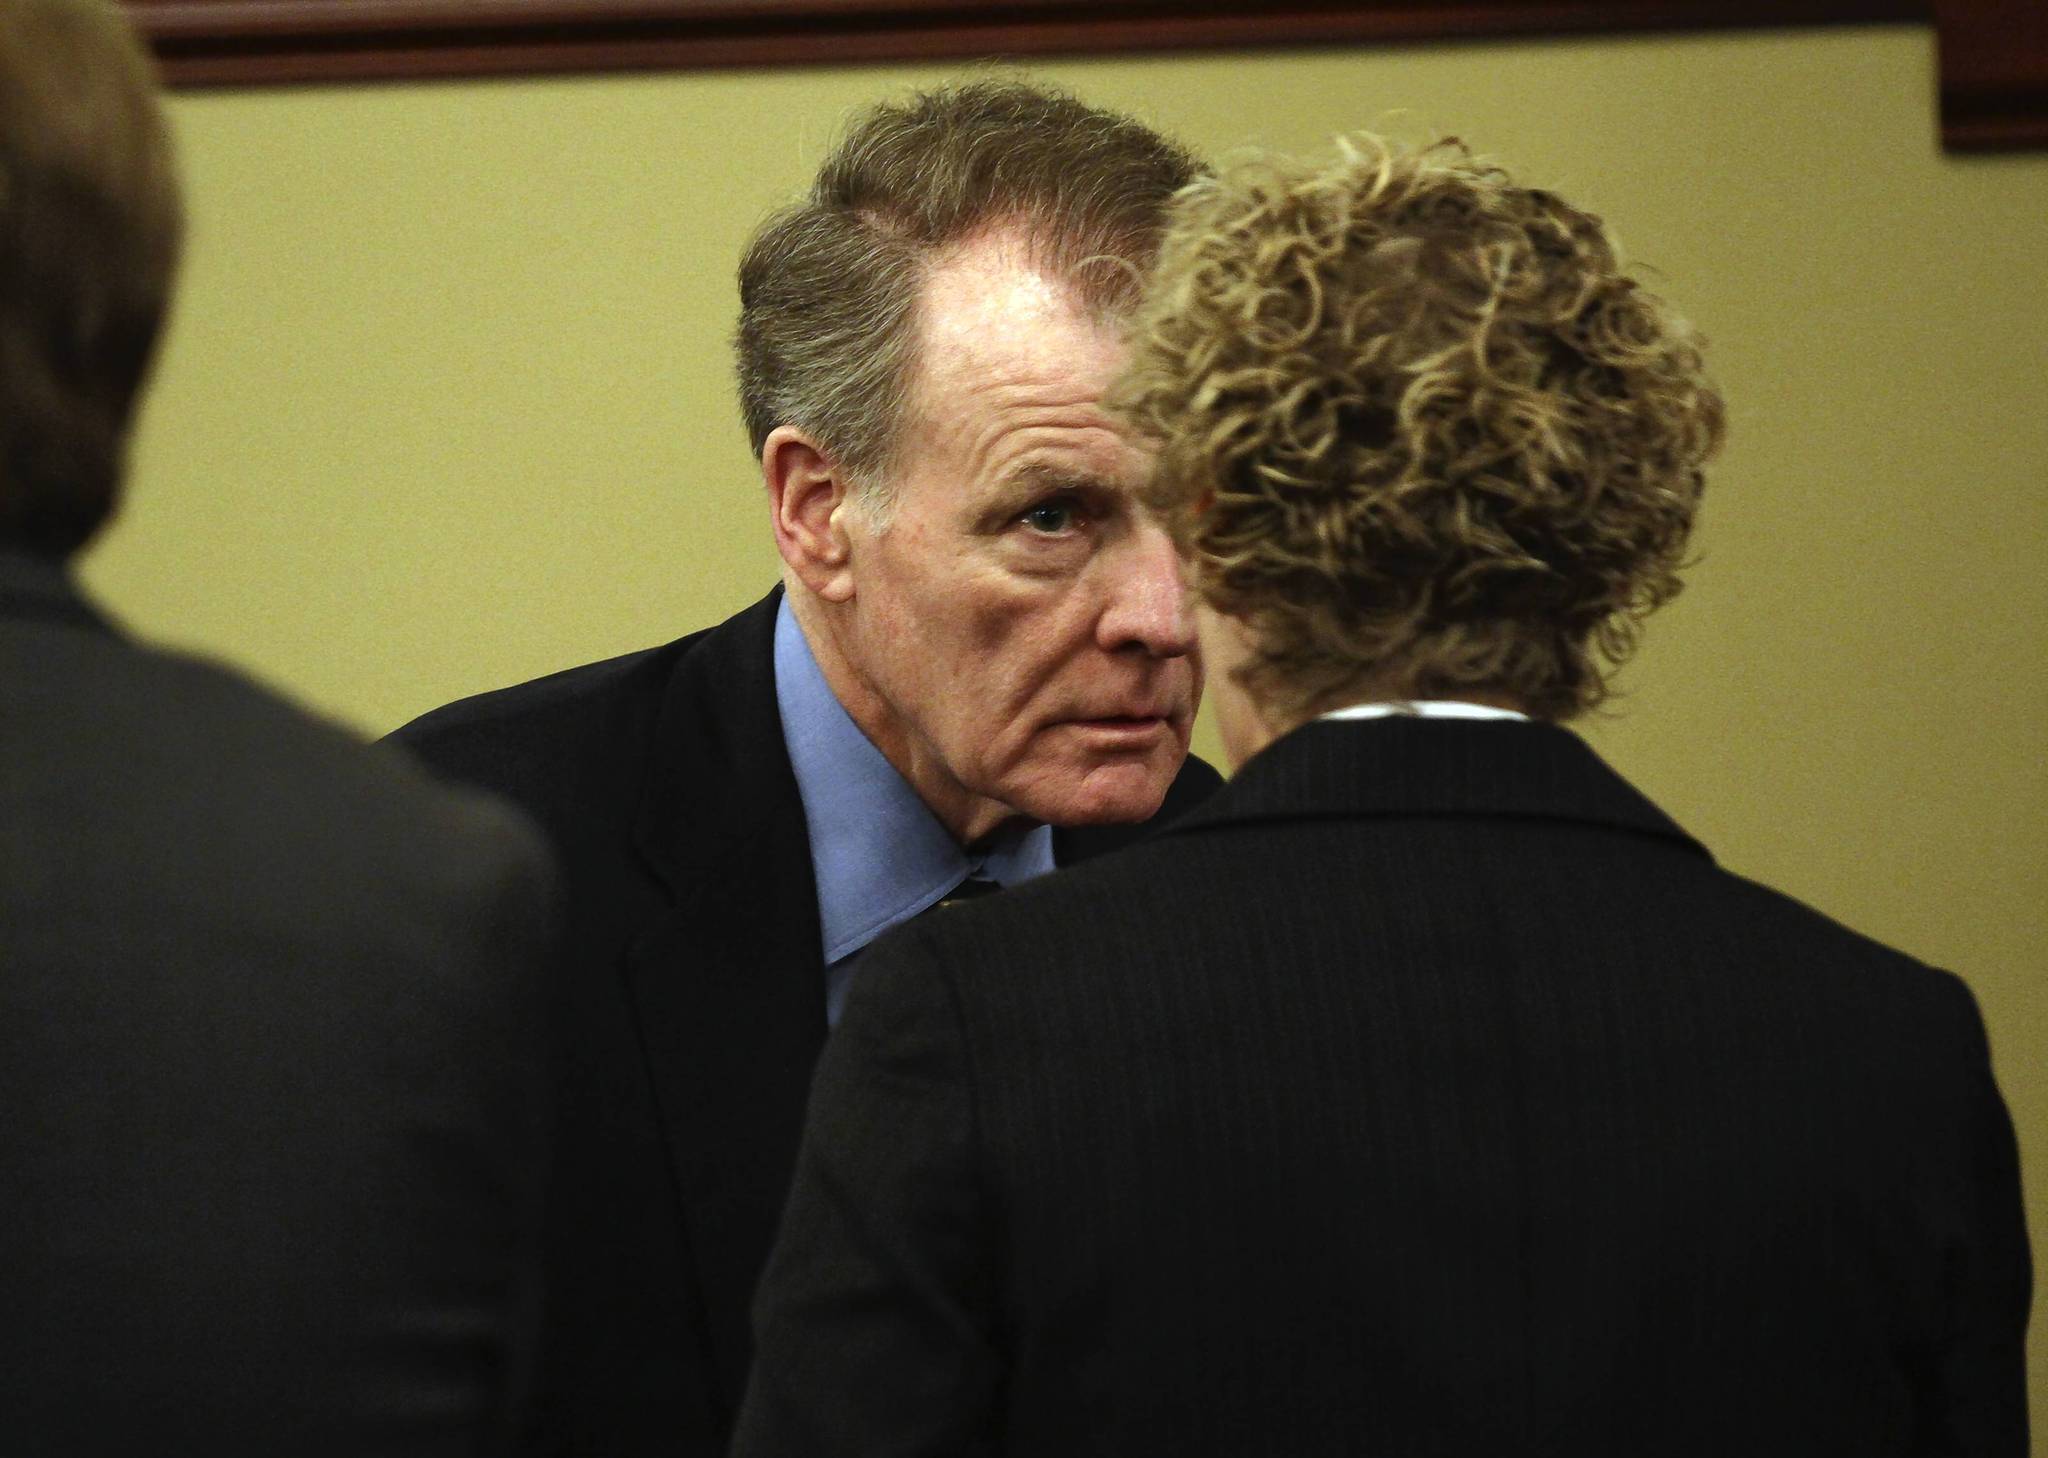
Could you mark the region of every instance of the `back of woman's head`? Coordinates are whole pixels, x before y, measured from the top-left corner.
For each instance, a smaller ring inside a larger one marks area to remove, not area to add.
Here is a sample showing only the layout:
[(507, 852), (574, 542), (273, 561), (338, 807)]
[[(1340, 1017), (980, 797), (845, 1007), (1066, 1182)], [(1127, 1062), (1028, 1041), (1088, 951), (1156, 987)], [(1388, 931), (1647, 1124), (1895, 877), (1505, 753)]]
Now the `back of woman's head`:
[(1256, 646), (1245, 687), (1280, 711), (1305, 716), (1365, 683), (1403, 698), (1488, 694), (1557, 720), (1598, 704), (1643, 615), (1673, 596), (1707, 461), (1722, 439), (1723, 415), (1692, 331), (1628, 275), (1599, 219), (1474, 158), (1455, 140), (1414, 151), (1360, 136), (1322, 167), (1269, 159), (1243, 163), (1182, 193), (1141, 315), (1117, 404), (1163, 448), (1153, 493), (1187, 551), (1196, 592), (1246, 625)]

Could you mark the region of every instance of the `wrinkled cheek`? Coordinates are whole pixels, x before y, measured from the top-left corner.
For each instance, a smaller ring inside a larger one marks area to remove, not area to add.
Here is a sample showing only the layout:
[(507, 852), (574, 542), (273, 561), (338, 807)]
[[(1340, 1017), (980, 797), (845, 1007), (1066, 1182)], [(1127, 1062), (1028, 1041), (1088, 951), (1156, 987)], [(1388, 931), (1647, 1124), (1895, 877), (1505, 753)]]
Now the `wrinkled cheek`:
[(994, 651), (1002, 647), (1015, 628), (1015, 613), (997, 609), (986, 608), (979, 610), (959, 610), (957, 619), (970, 645), (978, 650)]
[(1034, 765), (1050, 765), (1058, 755), (1047, 734), (1028, 731), (1023, 717), (1005, 704), (999, 709), (994, 699), (983, 709), (974, 751), (985, 775), (992, 780), (1008, 780), (1031, 770)]
[(984, 759), (993, 764), (1013, 764), (1040, 751), (1045, 732), (1032, 727), (1044, 718), (1039, 681), (1030, 678), (1014, 661), (992, 651), (966, 660), (947, 691)]
[(964, 590), (953, 594), (945, 607), (950, 619), (978, 652), (1042, 656), (1047, 643), (1072, 639), (1080, 632), (1091, 608), (1069, 580), (1022, 579), (998, 573), (984, 575)]

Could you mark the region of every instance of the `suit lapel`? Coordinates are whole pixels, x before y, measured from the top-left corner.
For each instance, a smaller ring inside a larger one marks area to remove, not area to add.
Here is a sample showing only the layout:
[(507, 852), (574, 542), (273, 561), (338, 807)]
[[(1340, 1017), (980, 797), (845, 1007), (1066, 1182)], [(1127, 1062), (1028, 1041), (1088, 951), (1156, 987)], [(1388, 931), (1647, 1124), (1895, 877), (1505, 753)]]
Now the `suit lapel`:
[(794, 1162), (809, 1082), (825, 1034), (823, 972), (815, 889), (801, 803), (787, 757), (774, 696), (772, 639), (776, 594), (714, 631), (682, 660), (668, 687), (636, 835), (638, 850), (672, 899), (635, 938), (628, 953), (628, 980), (704, 1303), (709, 1344), (727, 1410), (737, 1403), (749, 1359), (748, 1303), (775, 1229)]
[(1225, 788), (1164, 833), (1194, 833), (1215, 825), (1261, 821), (1384, 816), (1458, 816), (1548, 819), (1589, 824), (1673, 842), (1705, 857), (1705, 849), (1605, 763), (1577, 735), (1555, 725), (1391, 717), (1361, 722), (1315, 722), (1297, 729), (1249, 760)]

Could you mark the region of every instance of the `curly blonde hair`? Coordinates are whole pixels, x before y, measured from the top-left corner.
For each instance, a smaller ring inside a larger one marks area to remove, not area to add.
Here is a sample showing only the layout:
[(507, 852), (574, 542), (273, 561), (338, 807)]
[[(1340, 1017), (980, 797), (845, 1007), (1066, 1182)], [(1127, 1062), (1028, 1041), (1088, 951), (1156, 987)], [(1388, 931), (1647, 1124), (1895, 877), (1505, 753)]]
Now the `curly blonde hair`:
[(1243, 621), (1256, 647), (1244, 685), (1269, 707), (1303, 719), (1365, 684), (1398, 698), (1504, 695), (1542, 719), (1565, 719), (1602, 701), (1609, 673), (1633, 648), (1642, 617), (1672, 597), (1709, 460), (1724, 436), (1722, 401), (1704, 374), (1699, 338), (1627, 274), (1600, 220), (1475, 158), (1455, 138), (1415, 151), (1366, 135), (1342, 141), (1336, 161), (1317, 167), (1268, 158), (1242, 164), (1181, 192), (1146, 299), (1131, 326), (1132, 361), (1111, 402), (1162, 450), (1149, 493), (1187, 552), (1193, 588), (1212, 606)]

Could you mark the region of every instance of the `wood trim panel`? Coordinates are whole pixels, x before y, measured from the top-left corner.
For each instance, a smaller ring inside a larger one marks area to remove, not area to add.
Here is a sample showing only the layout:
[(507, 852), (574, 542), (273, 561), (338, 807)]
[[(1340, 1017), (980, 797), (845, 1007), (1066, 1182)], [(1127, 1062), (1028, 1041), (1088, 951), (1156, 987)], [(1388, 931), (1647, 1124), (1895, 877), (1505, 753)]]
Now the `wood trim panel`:
[(1954, 150), (1982, 151), (2048, 148), (2048, 4), (2042, 0), (1934, 0), (1939, 36), (1942, 131), (1945, 145)]
[(156, 51), (169, 84), (186, 87), (647, 69), (861, 63), (1183, 49), (1391, 43), (1598, 33), (1936, 21), (1940, 30), (1942, 139), (1953, 149), (2048, 148), (2048, 0), (1405, 0), (1279, 0), (1279, 4), (1221, 0), (783, 0), (124, 0)]
[(1303, 0), (1272, 4), (1203, 0), (1011, 0), (980, 4), (943, 0), (126, 0), (174, 87), (606, 70), (874, 62), (1147, 50), (1408, 42), (1447, 39), (1925, 20), (1928, 0), (1346, 0)]

